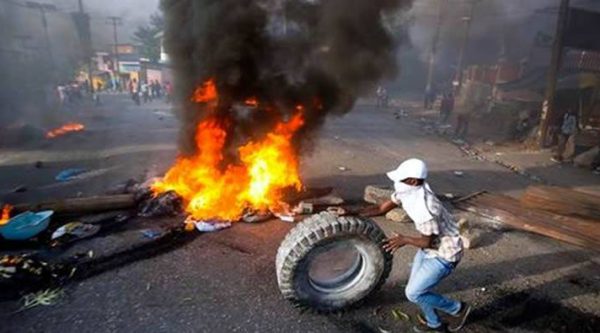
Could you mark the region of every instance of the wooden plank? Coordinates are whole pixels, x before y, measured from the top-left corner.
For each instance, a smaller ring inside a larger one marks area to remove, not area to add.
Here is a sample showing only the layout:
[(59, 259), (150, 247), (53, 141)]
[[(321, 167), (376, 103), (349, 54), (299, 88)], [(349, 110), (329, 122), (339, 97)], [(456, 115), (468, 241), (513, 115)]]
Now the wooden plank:
[(21, 204), (14, 207), (15, 212), (52, 210), (57, 214), (79, 214), (99, 212), (113, 210), (129, 209), (135, 206), (136, 202), (133, 194), (124, 194), (120, 195), (99, 196), (80, 198), (72, 198), (33, 204)]
[(600, 231), (596, 224), (587, 220), (580, 219), (572, 217), (564, 216), (559, 215), (539, 210), (531, 209), (522, 206), (519, 201), (510, 197), (494, 195), (489, 197), (483, 197), (480, 202), (489, 206), (498, 208), (508, 212), (512, 212), (518, 216), (520, 216), (522, 220), (530, 221), (534, 221), (539, 224), (547, 225), (566, 230), (581, 233), (585, 235), (592, 234), (598, 234), (600, 237)]
[(600, 250), (600, 231), (596, 223), (576, 218), (556, 215), (549, 212), (527, 208), (522, 206), (518, 200), (503, 195), (489, 194), (484, 194), (467, 201), (458, 203), (457, 208), (465, 210), (502, 222), (515, 228), (539, 234), (576, 245), (591, 249)]
[(566, 188), (549, 186), (529, 186), (520, 200), (523, 206), (547, 211), (562, 215), (572, 216), (596, 221), (600, 223), (600, 196), (590, 194), (581, 192)]

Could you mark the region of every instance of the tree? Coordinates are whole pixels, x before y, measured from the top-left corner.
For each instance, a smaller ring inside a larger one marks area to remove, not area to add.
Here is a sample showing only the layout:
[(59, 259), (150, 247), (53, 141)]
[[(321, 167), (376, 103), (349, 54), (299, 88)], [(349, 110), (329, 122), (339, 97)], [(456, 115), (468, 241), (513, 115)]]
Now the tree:
[(157, 62), (160, 58), (161, 38), (159, 33), (163, 31), (164, 25), (164, 19), (161, 13), (156, 13), (150, 16), (150, 23), (139, 26), (133, 35), (133, 40), (139, 48), (141, 55), (153, 62)]

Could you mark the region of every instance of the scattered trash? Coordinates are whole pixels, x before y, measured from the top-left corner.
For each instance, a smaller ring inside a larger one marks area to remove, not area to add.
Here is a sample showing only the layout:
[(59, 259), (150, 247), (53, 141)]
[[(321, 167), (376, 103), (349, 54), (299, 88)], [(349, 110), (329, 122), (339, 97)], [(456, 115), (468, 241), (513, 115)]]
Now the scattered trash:
[(162, 231), (158, 230), (146, 229), (142, 230), (141, 231), (141, 232), (145, 238), (151, 239), (155, 239), (161, 236), (162, 235)]
[(266, 211), (248, 211), (243, 215), (242, 220), (243, 222), (250, 223), (258, 223), (266, 221), (272, 218), (273, 216), (272, 212)]
[(274, 213), (274, 215), (282, 221), (285, 222), (291, 223), (295, 222), (295, 216), (292, 214), (280, 214)]
[(42, 161), (37, 161), (36, 163), (35, 161), (34, 167), (38, 169), (39, 169), (43, 168), (44, 164)]
[[(219, 231), (223, 229), (229, 228), (233, 225), (232, 224), (231, 222), (214, 222), (199, 221), (195, 222), (190, 222), (194, 224), (196, 229), (200, 232), (208, 233), (209, 232), (214, 232)], [(190, 218), (189, 218), (187, 219), (186, 220), (186, 224), (189, 223)]]
[(72, 222), (64, 225), (59, 228), (52, 233), (51, 240), (60, 240), (61, 243), (66, 243), (87, 238), (88, 238), (94, 235), (100, 230), (100, 226), (91, 224), (86, 224), (79, 222)]
[(331, 213), (337, 216), (342, 216), (347, 214), (347, 212), (344, 208), (335, 206), (333, 207), (329, 207), (327, 208), (327, 212)]
[(39, 288), (45, 285), (60, 285), (71, 277), (68, 273), (72, 271), (72, 267), (59, 264), (51, 264), (28, 255), (4, 255), (0, 257), (0, 283), (2, 286), (2, 297), (11, 298), (21, 296), (26, 292), (33, 291), (22, 288)]
[(48, 289), (41, 291), (25, 295), (22, 299), (23, 306), (16, 312), (20, 312), (39, 306), (50, 306), (56, 304), (64, 294), (63, 289), (59, 288), (54, 289)]
[(458, 177), (460, 177), (464, 176), (464, 172), (462, 171), (454, 171), (453, 174)]
[(277, 206), (270, 209), (274, 216), (275, 216), (282, 221), (291, 223), (295, 222), (295, 215), (296, 215), (287, 203), (283, 202), (279, 202)]
[(168, 191), (160, 194), (156, 196), (152, 196), (147, 199), (141, 203), (141, 207), (140, 211), (138, 215), (144, 217), (153, 217), (176, 216), (180, 214), (183, 210), (183, 203), (182, 199), (176, 192), (172, 191)]
[(24, 185), (19, 185), (11, 190), (12, 193), (22, 193), (26, 192), (28, 188)]
[(347, 167), (343, 166), (338, 166), (338, 170), (343, 172), (351, 170)]
[(410, 316), (407, 314), (398, 309), (392, 309), (391, 311), (394, 318), (394, 319), (399, 320), (406, 321), (410, 321)]
[(69, 181), (75, 179), (75, 177), (87, 171), (85, 169), (77, 168), (69, 168), (71, 169), (66, 169), (60, 172), (55, 178), (55, 180), (63, 182)]
[(495, 146), (495, 142), (494, 142), (490, 140), (486, 140), (484, 143), (489, 146)]
[(36, 236), (47, 228), (50, 222), (50, 218), (53, 214), (53, 211), (44, 211), (36, 213), (29, 211), (27, 211), (11, 218), (6, 224), (0, 227), (0, 233), (6, 240), (26, 240)]
[(292, 209), (292, 212), (299, 215), (312, 214), (314, 210), (314, 204), (302, 201), (297, 205), (297, 206)]

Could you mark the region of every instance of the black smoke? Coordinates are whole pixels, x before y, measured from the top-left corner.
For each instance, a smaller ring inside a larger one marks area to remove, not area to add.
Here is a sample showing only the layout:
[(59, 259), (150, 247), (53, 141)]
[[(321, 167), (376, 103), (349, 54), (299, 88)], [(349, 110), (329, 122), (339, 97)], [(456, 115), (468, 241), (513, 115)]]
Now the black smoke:
[[(181, 150), (186, 153), (194, 152), (195, 145), (193, 140), (197, 124), (209, 111), (203, 106), (189, 101), (193, 91), (210, 77), (214, 79), (220, 94), (219, 105), (216, 112), (219, 118), (231, 128), (230, 143), (232, 147), (244, 140), (260, 137), (278, 121), (288, 119), (299, 103), (305, 107), (306, 125), (298, 137), (298, 145), (304, 143), (309, 134), (320, 126), (328, 114), (343, 114), (351, 109), (358, 97), (370, 90), (381, 79), (394, 77), (398, 71), (396, 63), (396, 43), (383, 22), (384, 15), (403, 9), (410, 4), (410, 0), (289, 0), (269, 1), (247, 0), (163, 0), (161, 4), (166, 20), (165, 45), (175, 72), (175, 88), (181, 103), (179, 115), (183, 125), (181, 136)], [(242, 113), (236, 106), (250, 97), (255, 97), (261, 102), (258, 109)]]

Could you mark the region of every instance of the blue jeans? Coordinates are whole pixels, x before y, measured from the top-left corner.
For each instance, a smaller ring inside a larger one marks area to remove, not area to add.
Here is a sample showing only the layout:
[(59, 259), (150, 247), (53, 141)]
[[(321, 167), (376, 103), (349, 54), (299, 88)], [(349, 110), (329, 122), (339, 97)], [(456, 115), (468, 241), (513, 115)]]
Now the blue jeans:
[(418, 305), (422, 311), (429, 327), (436, 328), (442, 324), (440, 319), (435, 310), (437, 309), (452, 315), (456, 314), (460, 311), (461, 303), (455, 300), (452, 300), (431, 291), (439, 282), (453, 271), (456, 265), (455, 263), (449, 262), (438, 257), (426, 258), (426, 254), (423, 250), (419, 250), (415, 256), (412, 266), (410, 277), (407, 285), (405, 291), (406, 296), (408, 300)]

